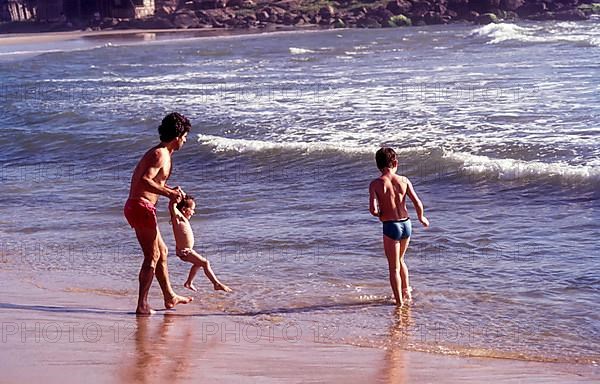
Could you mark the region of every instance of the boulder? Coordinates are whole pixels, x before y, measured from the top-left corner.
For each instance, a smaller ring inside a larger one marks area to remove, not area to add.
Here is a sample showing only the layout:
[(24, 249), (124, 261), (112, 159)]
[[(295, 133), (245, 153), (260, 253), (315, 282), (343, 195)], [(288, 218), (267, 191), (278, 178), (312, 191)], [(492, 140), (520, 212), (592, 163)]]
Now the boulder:
[(403, 15), (395, 15), (390, 18), (390, 20), (396, 27), (405, 26), (410, 26), (412, 25), (411, 20), (407, 17)]
[(424, 20), (427, 25), (445, 24), (447, 22), (446, 21), (439, 12), (429, 11), (431, 12), (426, 13), (424, 17)]
[(198, 25), (199, 24), (199, 20), (195, 16), (188, 13), (177, 13), (174, 18), (173, 20), (173, 24), (176, 28), (181, 29), (185, 29), (192, 28)]
[(419, 18), (424, 17), (425, 14), (431, 9), (431, 5), (429, 2), (425, 1), (418, 1), (413, 3), (411, 11), (411, 15)]
[(346, 23), (340, 18), (336, 18), (334, 21), (333, 26), (335, 28), (344, 28), (346, 27)]
[(335, 9), (330, 5), (328, 5), (321, 8), (320, 9), (318, 13), (323, 19), (329, 19), (335, 16)]
[(564, 21), (576, 21), (587, 20), (588, 16), (581, 10), (577, 9), (571, 9), (569, 10), (561, 11), (555, 13), (554, 18), (555, 20)]
[(466, 20), (468, 21), (475, 22), (475, 21), (480, 15), (478, 12), (474, 11), (470, 11), (465, 17)]
[(475, 19), (475, 23), (481, 25), (493, 23), (498, 23), (498, 18), (495, 14), (491, 13), (485, 13), (480, 15)]
[(502, 0), (500, 3), (500, 9), (508, 11), (514, 11), (523, 5), (526, 2), (523, 0)]
[(541, 2), (542, 3), (533, 3), (527, 2), (516, 10), (517, 15), (522, 18), (526, 18), (531, 15), (538, 14), (546, 11), (547, 7), (545, 3)]
[(381, 28), (381, 24), (378, 21), (378, 20), (373, 17), (369, 16), (364, 16), (366, 17), (359, 18), (357, 21), (357, 26), (360, 28)]
[(405, 0), (394, 0), (387, 3), (386, 7), (389, 11), (395, 15), (405, 14), (409, 13), (412, 7), (412, 5), (409, 1)]
[(582, 4), (577, 7), (577, 8), (583, 12), (588, 15), (593, 14), (600, 14), (600, 3), (594, 3), (592, 4)]

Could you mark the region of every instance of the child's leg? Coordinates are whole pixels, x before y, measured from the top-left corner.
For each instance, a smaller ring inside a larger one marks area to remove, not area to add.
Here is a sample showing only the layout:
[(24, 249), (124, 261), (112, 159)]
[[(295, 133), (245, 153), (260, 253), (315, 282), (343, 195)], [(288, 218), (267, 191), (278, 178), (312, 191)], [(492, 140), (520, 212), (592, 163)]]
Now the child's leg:
[(404, 260), (404, 256), (408, 247), (410, 241), (410, 237), (408, 238), (400, 240), (399, 252), (400, 266), (401, 264), (400, 274), (402, 286), (403, 299), (410, 301), (413, 299), (410, 292), (411, 288), (410, 289), (409, 279), (408, 268)]
[(189, 250), (184, 260), (190, 262), (194, 264), (191, 269), (189, 274), (188, 279), (184, 285), (185, 286), (193, 290), (193, 280), (199, 268), (202, 267), (205, 274), (212, 283), (215, 290), (222, 290), (227, 292), (231, 292), (231, 289), (219, 281), (213, 271), (208, 260), (193, 250)]
[(191, 268), (187, 279), (185, 283), (184, 282), (184, 287), (188, 288), (194, 291), (197, 291), (196, 287), (193, 284), (196, 274), (198, 269), (201, 268), (201, 265), (195, 264), (193, 264)]
[(383, 237), (384, 251), (386, 255), (388, 261), (389, 271), (389, 278), (392, 290), (394, 295), (395, 301), (397, 306), (403, 306), (403, 301), (402, 297), (400, 293), (401, 279), (400, 274), (400, 243), (384, 235)]

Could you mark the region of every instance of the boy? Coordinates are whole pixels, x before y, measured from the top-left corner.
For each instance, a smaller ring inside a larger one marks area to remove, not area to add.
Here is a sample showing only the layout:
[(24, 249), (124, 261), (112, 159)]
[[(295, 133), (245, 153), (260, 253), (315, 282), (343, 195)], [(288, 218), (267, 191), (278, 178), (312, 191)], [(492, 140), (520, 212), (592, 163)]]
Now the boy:
[(210, 262), (199, 254), (193, 250), (194, 242), (194, 237), (189, 220), (195, 213), (195, 202), (192, 196), (186, 195), (179, 203), (176, 199), (171, 200), (169, 205), (174, 235), (176, 243), (176, 255), (184, 261), (189, 262), (193, 264), (186, 282), (183, 286), (196, 292), (197, 290), (193, 283), (197, 270), (202, 267), (206, 276), (210, 279), (215, 290), (221, 290), (227, 292), (232, 292), (230, 288), (220, 282), (216, 277), (210, 266)]
[[(414, 190), (412, 185), (408, 178), (396, 174), (398, 163), (395, 151), (391, 148), (383, 147), (376, 152), (376, 160), (377, 166), (381, 172), (381, 176), (370, 183), (369, 190), (370, 197), (369, 204), (370, 213), (380, 219), (383, 224), (383, 244), (389, 267), (389, 277), (395, 300), (397, 306), (402, 307), (405, 300), (410, 303), (412, 299), (407, 267), (404, 261), (404, 255), (409, 245), (412, 227), (406, 206), (406, 196), (411, 199), (415, 207), (418, 219), (427, 228), (430, 223), (424, 215), (423, 206)], [(400, 286), (403, 290), (400, 296)]]

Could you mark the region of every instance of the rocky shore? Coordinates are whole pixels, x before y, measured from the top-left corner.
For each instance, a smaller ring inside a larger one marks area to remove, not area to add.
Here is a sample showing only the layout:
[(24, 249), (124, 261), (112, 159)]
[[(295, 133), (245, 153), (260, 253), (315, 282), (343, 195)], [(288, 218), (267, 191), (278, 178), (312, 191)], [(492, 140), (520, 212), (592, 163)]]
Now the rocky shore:
[[(470, 22), (478, 24), (485, 24), (499, 22), (504, 20), (513, 21), (518, 19), (575, 21), (588, 19), (592, 13), (600, 13), (600, 3), (593, 2), (598, 0), (389, 0), (340, 0), (336, 1), (310, 0), (157, 0), (155, 15), (142, 19), (97, 18), (90, 20), (68, 20), (60, 24), (46, 27), (46, 31), (51, 30), (85, 29), (89, 30), (140, 29), (179, 29), (202, 28), (245, 29), (269, 29), (303, 27), (338, 28), (380, 28)], [(0, 28), (0, 32), (7, 32), (5, 28)]]

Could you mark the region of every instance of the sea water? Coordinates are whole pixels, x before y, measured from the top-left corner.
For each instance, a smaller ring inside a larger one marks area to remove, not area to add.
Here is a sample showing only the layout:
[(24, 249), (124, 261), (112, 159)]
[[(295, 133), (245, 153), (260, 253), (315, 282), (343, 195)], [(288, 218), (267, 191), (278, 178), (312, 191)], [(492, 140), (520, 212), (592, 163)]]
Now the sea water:
[[(200, 295), (191, 306), (195, 312), (227, 313), (258, 324), (276, 320), (312, 323), (327, 330), (327, 342), (465, 355), (597, 364), (600, 341), (599, 316), (600, 142), (600, 30), (598, 20), (565, 22), (436, 26), (374, 30), (339, 30), (160, 40), (110, 37), (3, 48), (0, 54), (1, 227), (2, 268), (34, 279), (39, 286), (62, 288), (92, 296), (102, 294), (136, 296), (141, 254), (133, 233), (122, 215), (133, 167), (146, 150), (157, 143), (157, 127), (164, 114), (177, 110), (190, 118), (193, 125), (186, 147), (173, 155), (174, 166), (169, 185), (180, 185), (197, 199), (197, 214), (192, 220), (199, 251), (209, 258), (218, 277), (236, 291), (232, 294), (214, 293), (199, 274)], [(406, 257), (414, 293), (414, 304), (398, 312), (391, 303), (387, 264), (382, 248), (381, 224), (368, 213), (368, 183), (378, 175), (373, 153), (382, 145), (394, 146), (399, 156), (399, 172), (409, 177), (423, 202), (432, 227), (423, 229), (410, 205), (414, 231)], [(175, 257), (165, 198), (158, 205), (160, 228), (171, 251), (169, 266), (173, 285), (180, 294), (189, 266)]]

